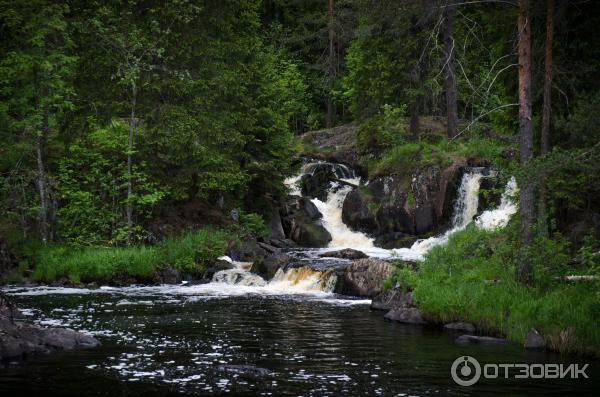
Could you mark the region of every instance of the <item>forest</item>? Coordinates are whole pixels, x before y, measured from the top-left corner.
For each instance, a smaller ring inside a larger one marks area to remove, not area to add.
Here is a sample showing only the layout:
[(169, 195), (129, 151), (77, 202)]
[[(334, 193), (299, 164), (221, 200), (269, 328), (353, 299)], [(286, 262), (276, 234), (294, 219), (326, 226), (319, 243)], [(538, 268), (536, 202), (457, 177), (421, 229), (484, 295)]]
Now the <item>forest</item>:
[[(223, 256), (259, 264), (262, 277), (274, 277), (269, 255), (272, 246), (336, 247), (336, 234), (316, 218), (329, 219), (319, 203), (327, 203), (330, 183), (349, 191), (339, 211), (350, 231), (364, 233), (381, 249), (399, 250), (448, 230), (462, 172), (484, 169), (476, 214), (499, 205), (506, 183), (514, 176), (519, 191), (510, 198), (519, 208), (505, 227), (485, 230), (467, 222), (447, 242), (428, 250), (417, 264), (397, 257), (381, 288), (409, 291), (423, 315), (439, 322), (467, 320), (486, 333), (523, 344), (532, 328), (543, 333), (546, 349), (597, 357), (600, 353), (600, 109), (600, 41), (596, 35), (600, 20), (600, 2), (581, 0), (424, 0), (109, 0), (105, 1), (1, 0), (0, 9), (0, 277), (6, 285), (32, 283), (76, 287), (157, 283), (156, 275), (170, 268), (196, 279), (211, 278)], [(289, 181), (312, 161), (341, 164), (356, 173), (359, 183), (329, 171), (301, 179), (302, 194), (293, 201)], [(318, 199), (315, 219), (304, 198)], [(448, 184), (447, 192), (437, 189), (452, 171)], [(495, 182), (484, 182), (488, 171), (497, 176)]]

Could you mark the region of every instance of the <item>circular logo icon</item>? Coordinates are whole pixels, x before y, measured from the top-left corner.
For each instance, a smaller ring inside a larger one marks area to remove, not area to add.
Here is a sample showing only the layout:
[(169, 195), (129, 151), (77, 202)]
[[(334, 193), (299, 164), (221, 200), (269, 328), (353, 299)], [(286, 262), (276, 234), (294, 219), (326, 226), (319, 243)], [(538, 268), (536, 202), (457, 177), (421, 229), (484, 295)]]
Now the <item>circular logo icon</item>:
[(465, 386), (469, 386), (473, 385), (479, 381), (481, 374), (481, 367), (478, 361), (474, 358), (470, 356), (461, 356), (454, 361), (451, 367), (451, 374), (452, 378), (458, 385)]

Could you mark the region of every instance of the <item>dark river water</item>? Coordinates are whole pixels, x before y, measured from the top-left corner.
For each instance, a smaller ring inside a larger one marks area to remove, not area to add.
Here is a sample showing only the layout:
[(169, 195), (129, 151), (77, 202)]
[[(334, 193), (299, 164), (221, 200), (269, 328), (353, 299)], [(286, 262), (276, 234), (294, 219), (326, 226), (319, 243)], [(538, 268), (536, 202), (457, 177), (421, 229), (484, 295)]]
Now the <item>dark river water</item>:
[[(36, 288), (21, 290), (13, 288), (10, 292), (29, 318), (42, 325), (60, 325), (94, 334), (102, 343), (101, 348), (35, 357), (0, 370), (0, 396), (67, 395), (78, 396), (248, 395), (297, 396), (358, 395), (389, 396), (505, 396), (526, 395), (530, 396), (595, 395), (600, 391), (599, 362), (581, 357), (524, 352), (520, 346), (482, 347), (462, 347), (454, 344), (454, 337), (435, 328), (401, 325), (385, 321), (381, 313), (370, 311), (367, 301), (353, 301), (327, 294), (284, 295), (250, 287), (218, 286), (187, 286), (108, 289), (94, 291)], [(452, 361), (463, 355), (473, 356), (482, 363), (556, 362), (590, 364), (586, 372), (590, 379), (566, 380), (512, 380), (485, 379), (470, 387), (457, 386), (449, 375)]]

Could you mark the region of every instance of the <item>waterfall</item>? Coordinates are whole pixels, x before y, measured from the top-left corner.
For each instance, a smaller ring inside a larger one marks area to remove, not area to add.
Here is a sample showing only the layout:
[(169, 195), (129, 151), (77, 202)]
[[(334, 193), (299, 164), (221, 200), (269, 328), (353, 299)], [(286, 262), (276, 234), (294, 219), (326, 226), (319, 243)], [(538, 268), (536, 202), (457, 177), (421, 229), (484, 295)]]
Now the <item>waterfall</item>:
[(446, 243), (451, 235), (465, 228), (471, 222), (477, 213), (478, 203), (478, 197), (482, 174), (476, 170), (464, 173), (459, 188), (452, 219), (452, 225), (450, 229), (442, 235), (431, 237), (427, 239), (419, 240), (413, 244), (410, 250), (423, 254), (435, 246)]
[[(464, 229), (475, 220), (476, 226), (486, 230), (504, 227), (517, 210), (516, 204), (512, 202), (511, 198), (518, 189), (514, 178), (510, 179), (502, 196), (500, 205), (495, 209), (485, 211), (476, 219), (480, 184), (483, 176), (480, 169), (471, 169), (463, 175), (461, 181), (451, 220), (451, 226), (448, 231), (440, 235), (416, 241), (410, 248), (391, 249), (391, 250), (379, 248), (374, 245), (374, 240), (363, 233), (351, 230), (342, 220), (342, 209), (344, 200), (347, 194), (352, 191), (352, 187), (338, 182), (332, 182), (326, 200), (311, 199), (321, 213), (323, 226), (332, 234), (332, 240), (326, 249), (318, 249), (317, 252), (334, 249), (351, 248), (359, 250), (372, 257), (387, 258), (394, 257), (410, 261), (422, 261), (425, 253), (435, 246), (447, 243), (450, 236)], [(286, 184), (293, 194), (301, 195), (298, 184), (303, 174), (311, 174), (320, 166), (327, 166), (336, 174), (337, 178), (355, 185), (359, 184), (360, 180), (353, 171), (344, 165), (324, 162), (318, 162), (305, 164), (300, 175), (286, 179)]]
[[(342, 209), (344, 200), (346, 196), (353, 188), (347, 185), (340, 187), (339, 183), (333, 182), (332, 187), (328, 193), (327, 200), (324, 202), (318, 199), (313, 199), (312, 201), (323, 216), (322, 220), (323, 226), (330, 232), (332, 239), (327, 248), (340, 248), (371, 249), (375, 247), (372, 239), (363, 233), (351, 230), (342, 220)], [(360, 181), (359, 178), (344, 179), (351, 183), (358, 185)]]
[(508, 223), (512, 215), (516, 213), (518, 208), (517, 204), (513, 202), (512, 198), (518, 193), (518, 187), (515, 178), (511, 177), (501, 197), (500, 205), (496, 209), (488, 210), (482, 213), (475, 222), (478, 227), (485, 230), (492, 230), (505, 227)]

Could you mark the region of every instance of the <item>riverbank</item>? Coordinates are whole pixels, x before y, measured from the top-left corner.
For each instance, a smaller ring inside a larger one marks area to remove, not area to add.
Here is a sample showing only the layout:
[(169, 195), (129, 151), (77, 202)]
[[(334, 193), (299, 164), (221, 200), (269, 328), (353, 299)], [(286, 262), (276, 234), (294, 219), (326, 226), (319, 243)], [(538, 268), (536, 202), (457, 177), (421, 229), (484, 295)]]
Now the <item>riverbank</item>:
[(127, 247), (86, 246), (61, 245), (57, 244), (47, 245), (36, 244), (35, 247), (24, 247), (19, 254), (20, 262), (17, 270), (6, 277), (4, 282), (17, 283), (29, 280), (34, 282), (78, 286), (89, 283), (126, 285), (128, 284), (165, 282), (168, 277), (179, 279), (186, 276), (198, 278), (202, 278), (207, 269), (215, 266), (218, 257), (224, 255), (228, 243), (233, 245), (236, 236), (225, 231), (207, 228), (189, 232), (178, 238), (171, 238), (154, 245), (139, 245)]
[[(387, 288), (397, 282), (404, 290), (411, 290), (413, 301), (427, 319), (433, 322), (446, 323), (457, 321), (467, 321), (473, 323), (479, 333), (503, 337), (523, 345), (530, 330), (536, 330), (542, 335), (547, 349), (563, 353), (571, 353), (600, 357), (600, 333), (598, 329), (600, 322), (600, 284), (596, 281), (565, 282), (561, 277), (565, 275), (565, 264), (569, 261), (567, 244), (539, 238), (530, 253), (534, 259), (534, 283), (529, 287), (516, 281), (516, 261), (519, 255), (515, 226), (511, 224), (506, 230), (486, 231), (471, 227), (450, 237), (448, 244), (433, 248), (416, 268), (412, 266), (400, 266), (392, 279), (387, 281)], [(581, 264), (578, 272), (587, 273), (593, 270)]]

